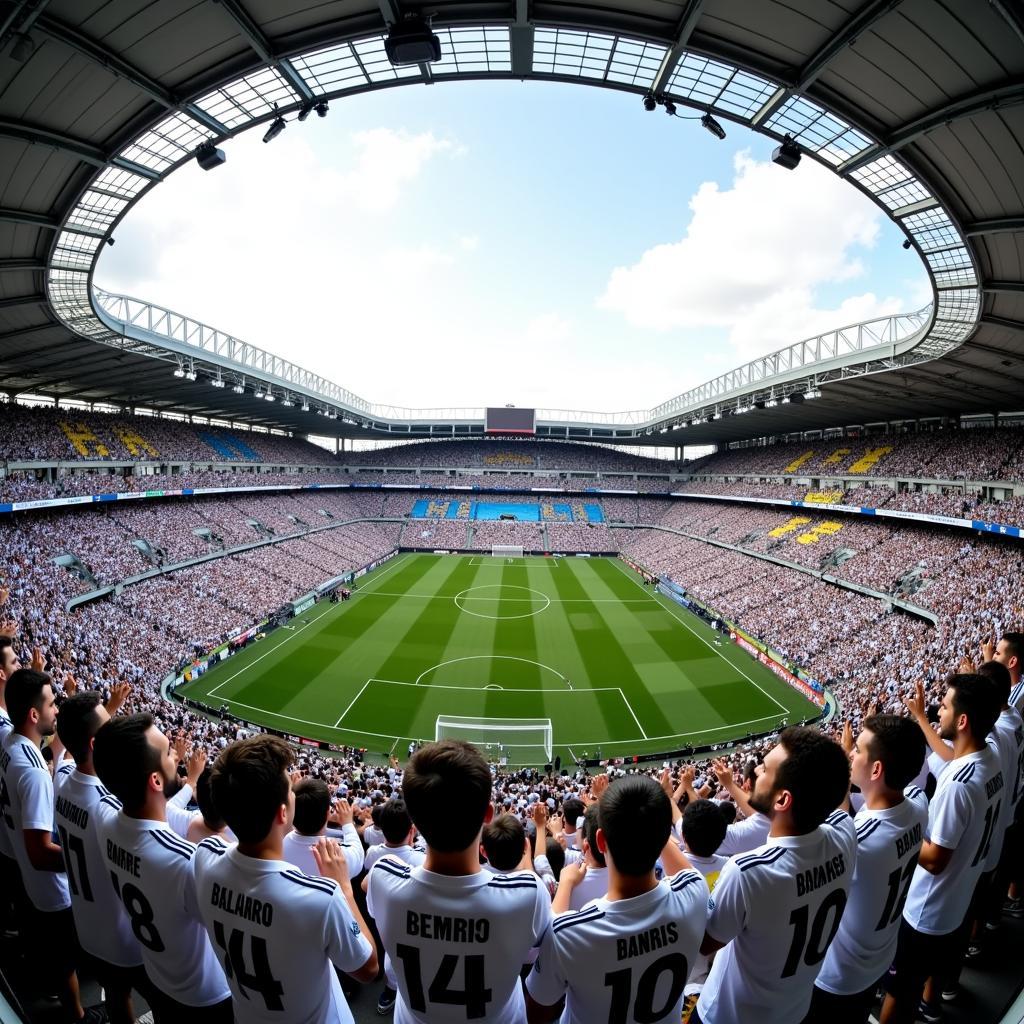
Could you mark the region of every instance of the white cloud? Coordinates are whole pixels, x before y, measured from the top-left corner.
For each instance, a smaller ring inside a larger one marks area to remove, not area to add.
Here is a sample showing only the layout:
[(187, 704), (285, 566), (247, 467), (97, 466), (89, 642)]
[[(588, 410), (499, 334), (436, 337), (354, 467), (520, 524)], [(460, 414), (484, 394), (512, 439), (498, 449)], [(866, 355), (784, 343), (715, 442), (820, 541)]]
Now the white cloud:
[(714, 182), (704, 182), (689, 203), (692, 217), (682, 240), (658, 245), (646, 250), (634, 265), (613, 269), (598, 306), (622, 314), (632, 326), (663, 332), (712, 328), (725, 329), (734, 359), (749, 359), (795, 341), (851, 322), (902, 310), (903, 300), (866, 293), (846, 299), (838, 307), (821, 308), (816, 292), (824, 286), (854, 281), (865, 273), (858, 249), (872, 248), (880, 231), (881, 215), (877, 208), (834, 174), (808, 160), (793, 174), (741, 152), (735, 159), (735, 178), (730, 188), (722, 189)]

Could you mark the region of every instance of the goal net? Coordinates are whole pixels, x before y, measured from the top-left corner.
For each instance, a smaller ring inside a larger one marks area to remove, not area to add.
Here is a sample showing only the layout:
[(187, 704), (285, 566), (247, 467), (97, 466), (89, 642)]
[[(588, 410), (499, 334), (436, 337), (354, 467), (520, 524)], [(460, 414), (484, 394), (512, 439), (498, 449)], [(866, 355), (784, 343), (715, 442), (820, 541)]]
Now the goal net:
[(442, 715), (437, 717), (435, 727), (435, 739), (457, 739), (472, 743), (482, 750), (489, 759), (499, 761), (506, 758), (508, 764), (521, 764), (526, 765), (551, 763), (553, 747), (551, 719), (474, 718)]
[(491, 551), (491, 555), (499, 557), (524, 557), (524, 547), (520, 545), (492, 545)]

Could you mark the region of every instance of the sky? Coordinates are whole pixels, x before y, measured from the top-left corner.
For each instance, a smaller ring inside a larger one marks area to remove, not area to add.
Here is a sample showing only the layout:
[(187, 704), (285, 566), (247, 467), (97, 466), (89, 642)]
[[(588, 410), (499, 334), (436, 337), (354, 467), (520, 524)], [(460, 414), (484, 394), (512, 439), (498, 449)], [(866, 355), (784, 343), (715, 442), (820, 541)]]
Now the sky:
[(649, 408), (744, 362), (818, 333), (878, 316), (920, 308), (930, 300), (928, 281), (915, 252), (902, 250), (902, 234), (869, 199), (806, 156), (793, 173), (769, 163), (774, 142), (726, 121), (727, 140), (719, 141), (694, 121), (644, 111), (639, 96), (602, 89), (541, 82), (453, 82), (390, 89), (332, 102), (328, 116), (294, 123), (267, 145), (260, 127), (224, 144), (227, 164), (208, 173), (190, 162), (144, 198), (119, 226), (95, 273), (98, 286), (167, 306), (315, 371), (372, 402), (422, 409), (512, 405), (608, 412)]

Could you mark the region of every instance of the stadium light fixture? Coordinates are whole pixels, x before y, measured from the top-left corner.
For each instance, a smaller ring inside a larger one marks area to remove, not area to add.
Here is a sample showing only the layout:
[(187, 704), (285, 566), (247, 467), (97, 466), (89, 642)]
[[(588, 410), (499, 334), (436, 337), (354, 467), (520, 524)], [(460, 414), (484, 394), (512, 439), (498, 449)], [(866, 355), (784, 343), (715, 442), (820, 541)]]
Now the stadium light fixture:
[(287, 123), (282, 116), (277, 116), (270, 125), (264, 134), (262, 139), (263, 143), (269, 143), (284, 131)]
[(704, 128), (721, 140), (726, 139), (726, 132), (722, 126), (710, 113), (706, 113), (701, 119), (701, 123)]
[(392, 25), (384, 42), (386, 54), (391, 64), (397, 66), (404, 66), (441, 61), (442, 54), (440, 38), (432, 31), (428, 20), (416, 14), (410, 14)]
[(185, 374), (184, 368), (180, 364), (173, 372), (173, 376), (176, 378), (184, 378)]
[(812, 388), (805, 392), (803, 397), (808, 400), (816, 399), (821, 397), (821, 393), (820, 390)]
[(314, 108), (319, 118), (324, 118), (328, 115), (329, 108), (327, 100), (321, 100), (316, 104)]
[(675, 116), (677, 112), (675, 104), (671, 101), (663, 98), (662, 103), (668, 116)]
[(257, 388), (253, 396), (257, 399), (262, 399), (265, 394), (261, 388)]
[(294, 407), (294, 402), (286, 395), (282, 400), (282, 405), (285, 407)]
[(799, 145), (787, 133), (782, 144), (773, 151), (772, 162), (789, 170), (794, 170), (800, 162), (802, 153)]
[(308, 102), (301, 108), (296, 119), (300, 122), (305, 122), (313, 111), (313, 106), (312, 102)]
[(224, 151), (216, 147), (212, 140), (207, 140), (198, 146), (195, 151), (195, 155), (197, 163), (202, 169), (208, 171), (220, 166), (226, 162), (226, 157)]
[(234, 393), (239, 394), (243, 394), (245, 390), (244, 385), (239, 383), (234, 385), (232, 389)]
[(194, 368), (190, 368), (185, 374), (185, 379), (195, 382), (197, 378), (197, 375)]
[(646, 112), (653, 112), (656, 108), (658, 103), (657, 99), (653, 93), (649, 92), (643, 96), (643, 105)]
[(225, 387), (225, 383), (223, 379), (219, 376), (211, 380), (211, 386), (221, 389)]
[(276, 400), (276, 396), (271, 392), (267, 391), (269, 392), (264, 395), (264, 399), (269, 402), (273, 402)]
[(301, 408), (303, 412), (310, 412), (310, 407), (307, 401), (303, 400)]

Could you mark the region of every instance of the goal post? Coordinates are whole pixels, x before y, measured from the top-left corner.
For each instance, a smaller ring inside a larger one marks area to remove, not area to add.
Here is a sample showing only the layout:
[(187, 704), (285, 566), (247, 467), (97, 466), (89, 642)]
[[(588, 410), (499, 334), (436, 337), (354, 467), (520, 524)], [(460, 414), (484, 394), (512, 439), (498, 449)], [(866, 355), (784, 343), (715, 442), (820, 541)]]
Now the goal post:
[(497, 557), (524, 557), (524, 547), (521, 545), (492, 545), (491, 550), (491, 555)]
[(510, 764), (539, 764), (551, 762), (553, 750), (553, 734), (551, 720), (542, 718), (535, 719), (467, 717), (439, 715), (435, 724), (435, 740), (456, 739), (472, 743), (491, 756), (491, 760), (501, 760), (504, 756)]

